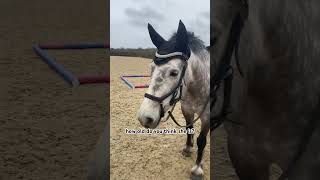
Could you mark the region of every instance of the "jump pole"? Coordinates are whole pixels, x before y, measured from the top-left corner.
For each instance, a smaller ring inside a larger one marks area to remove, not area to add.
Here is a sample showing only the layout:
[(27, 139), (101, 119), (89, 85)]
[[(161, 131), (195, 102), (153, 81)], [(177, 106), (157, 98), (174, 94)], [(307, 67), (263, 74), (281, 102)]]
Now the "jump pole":
[(39, 45), (39, 48), (44, 49), (95, 49), (108, 48), (110, 47), (109, 44), (97, 43), (82, 43), (78, 44), (43, 44)]
[(134, 89), (135, 88), (148, 88), (150, 86), (148, 85), (135, 85)]
[(124, 79), (126, 78), (122, 76), (120, 76), (121, 80), (124, 81), (124, 82), (129, 88), (134, 89), (135, 87), (135, 86), (131, 84), (128, 80)]
[(34, 46), (33, 49), (41, 58), (42, 60), (48, 64), (50, 68), (51, 68), (55, 71), (66, 81), (71, 85), (74, 86), (78, 86), (79, 84), (78, 78), (70, 72), (66, 70), (63, 66), (59, 64), (44, 51), (38, 46)]
[(127, 78), (134, 77), (150, 77), (150, 75), (125, 75), (121, 77), (129, 77)]
[(78, 78), (79, 84), (87, 84), (102, 83), (109, 83), (110, 81), (110, 80), (109, 76), (83, 76)]

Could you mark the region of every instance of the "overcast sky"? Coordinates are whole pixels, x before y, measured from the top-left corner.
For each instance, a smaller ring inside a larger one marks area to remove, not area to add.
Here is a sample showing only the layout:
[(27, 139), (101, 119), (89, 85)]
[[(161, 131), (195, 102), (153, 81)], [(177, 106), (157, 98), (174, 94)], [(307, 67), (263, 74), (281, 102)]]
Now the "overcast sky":
[(154, 47), (150, 39), (147, 28), (147, 23), (150, 23), (156, 30), (160, 34), (167, 40), (177, 29), (179, 20), (181, 19), (185, 25), (188, 31), (192, 31), (204, 41), (205, 45), (209, 45), (210, 40), (210, 0), (131, 0), (111, 0), (110, 26), (111, 34), (111, 48), (118, 48), (122, 47), (127, 48), (140, 48)]

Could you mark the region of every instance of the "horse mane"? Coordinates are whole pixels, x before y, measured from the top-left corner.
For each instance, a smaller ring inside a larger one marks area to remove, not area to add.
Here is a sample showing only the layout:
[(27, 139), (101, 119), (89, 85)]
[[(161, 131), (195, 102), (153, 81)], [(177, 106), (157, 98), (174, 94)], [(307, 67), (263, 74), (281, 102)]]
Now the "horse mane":
[[(205, 96), (209, 94), (210, 80), (210, 56), (207, 48), (202, 40), (192, 32), (187, 31), (188, 37), (188, 45), (191, 50), (191, 51), (195, 56), (195, 58), (190, 59), (188, 64), (193, 68), (192, 75), (192, 79), (189, 80), (193, 81), (195, 78), (198, 83), (202, 81), (202, 84), (200, 90), (198, 86), (194, 87), (189, 87), (194, 90), (192, 91), (194, 92), (202, 94)], [(175, 32), (169, 40), (169, 42), (175, 43), (176, 35), (177, 35)]]
[[(192, 52), (198, 56), (202, 56), (201, 55), (205, 49), (206, 51), (207, 49), (207, 48), (204, 44), (204, 43), (199, 37), (194, 34), (194, 32), (187, 31), (189, 32), (187, 32), (188, 34), (188, 44)], [(177, 33), (176, 32), (171, 36), (172, 37), (168, 40), (171, 41), (175, 42), (176, 37)]]

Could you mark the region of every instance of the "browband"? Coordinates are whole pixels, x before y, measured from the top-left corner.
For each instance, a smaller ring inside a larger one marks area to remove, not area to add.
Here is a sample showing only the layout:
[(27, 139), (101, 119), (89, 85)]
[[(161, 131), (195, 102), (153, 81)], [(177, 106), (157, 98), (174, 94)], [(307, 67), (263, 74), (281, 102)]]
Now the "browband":
[(159, 58), (167, 58), (175, 56), (182, 56), (185, 54), (181, 52), (175, 52), (163, 55), (159, 54), (158, 53), (157, 51), (155, 55), (155, 56)]

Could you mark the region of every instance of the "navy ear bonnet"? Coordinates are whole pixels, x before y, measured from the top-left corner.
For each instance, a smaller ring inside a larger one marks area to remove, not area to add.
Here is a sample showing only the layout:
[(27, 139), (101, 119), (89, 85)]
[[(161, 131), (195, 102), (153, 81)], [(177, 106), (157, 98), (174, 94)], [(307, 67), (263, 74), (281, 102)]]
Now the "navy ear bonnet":
[(185, 61), (187, 61), (190, 57), (191, 53), (190, 49), (188, 45), (189, 44), (188, 37), (188, 33), (184, 25), (181, 20), (180, 20), (177, 32), (174, 35), (169, 41), (167, 41), (161, 37), (150, 24), (148, 24), (148, 28), (150, 37), (153, 43), (157, 48), (157, 51), (155, 55), (154, 63), (157, 65), (165, 64), (169, 61), (174, 58), (179, 58)]

